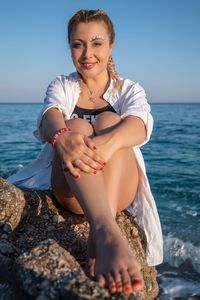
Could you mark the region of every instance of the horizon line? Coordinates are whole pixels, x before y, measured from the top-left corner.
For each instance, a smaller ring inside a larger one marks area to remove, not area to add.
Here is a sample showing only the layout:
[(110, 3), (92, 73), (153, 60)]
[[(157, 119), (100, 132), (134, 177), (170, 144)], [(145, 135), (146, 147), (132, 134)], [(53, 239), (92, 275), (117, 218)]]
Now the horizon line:
[[(181, 101), (183, 102), (179, 101), (174, 101), (176, 102), (168, 101), (163, 101), (165, 102), (161, 101), (162, 102), (156, 101), (148, 101), (149, 104), (200, 104), (200, 101), (191, 102)], [(11, 102), (13, 101), (5, 102), (1, 102), (0, 100), (0, 104), (44, 104), (44, 102)]]

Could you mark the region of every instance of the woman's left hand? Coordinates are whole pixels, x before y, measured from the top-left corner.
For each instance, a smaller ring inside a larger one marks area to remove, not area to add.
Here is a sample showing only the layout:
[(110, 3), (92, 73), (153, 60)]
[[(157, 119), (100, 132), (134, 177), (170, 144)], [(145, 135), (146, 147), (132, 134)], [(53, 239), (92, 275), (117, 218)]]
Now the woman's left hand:
[(110, 132), (102, 135), (93, 137), (92, 139), (96, 147), (97, 148), (95, 152), (99, 155), (104, 159), (106, 163), (110, 160), (114, 153), (118, 150), (118, 146), (117, 143), (113, 142), (113, 141), (111, 138)]

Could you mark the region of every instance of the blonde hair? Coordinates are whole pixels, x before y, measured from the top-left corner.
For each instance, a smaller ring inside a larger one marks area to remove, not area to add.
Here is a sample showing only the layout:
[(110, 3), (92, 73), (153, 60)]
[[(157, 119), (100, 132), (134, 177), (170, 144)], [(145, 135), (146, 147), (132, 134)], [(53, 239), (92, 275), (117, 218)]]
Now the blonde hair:
[[(101, 10), (80, 10), (69, 20), (68, 25), (68, 41), (70, 45), (70, 38), (72, 30), (75, 26), (82, 22), (84, 23), (95, 22), (104, 22), (104, 23), (107, 27), (109, 38), (109, 43), (113, 45), (115, 38), (115, 34), (113, 25), (111, 21), (106, 12), (105, 12)], [(115, 87), (113, 91), (113, 93), (118, 91), (120, 89), (121, 85), (119, 77), (116, 71), (112, 56), (110, 56), (108, 61), (107, 68), (111, 76), (116, 82)]]

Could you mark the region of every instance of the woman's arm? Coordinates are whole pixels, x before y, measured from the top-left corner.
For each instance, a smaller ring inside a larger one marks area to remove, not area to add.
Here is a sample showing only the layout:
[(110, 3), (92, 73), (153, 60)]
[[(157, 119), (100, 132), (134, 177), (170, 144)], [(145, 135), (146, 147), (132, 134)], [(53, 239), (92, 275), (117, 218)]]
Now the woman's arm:
[(127, 147), (133, 147), (141, 144), (145, 141), (146, 137), (146, 126), (141, 118), (135, 116), (129, 115), (123, 119), (119, 124), (105, 134), (98, 136), (96, 136), (92, 139), (97, 147), (97, 153), (105, 159), (105, 161), (109, 161), (109, 160), (116, 151)]
[[(103, 166), (104, 160), (98, 154), (94, 152), (94, 142), (88, 137), (84, 135), (77, 132), (71, 131), (65, 131), (57, 137), (56, 142), (56, 150), (59, 156), (63, 166), (63, 169), (67, 168), (70, 172), (70, 173), (76, 177), (79, 177), (81, 171), (88, 173), (92, 173), (96, 170), (98, 170)], [(51, 107), (44, 115), (42, 121), (41, 129), (41, 133), (45, 140), (51, 143), (54, 136), (57, 131), (66, 126), (62, 113), (57, 109)]]
[(66, 127), (66, 126), (62, 113), (56, 108), (50, 108), (44, 115), (42, 121), (41, 129), (41, 134), (47, 142), (51, 143), (56, 132), (62, 128)]
[(117, 150), (123, 148), (129, 147), (133, 147), (141, 144), (145, 141), (146, 137), (146, 127), (143, 120), (140, 118), (135, 116), (129, 115), (119, 123), (120, 124), (116, 127), (109, 133), (111, 141), (115, 146)]

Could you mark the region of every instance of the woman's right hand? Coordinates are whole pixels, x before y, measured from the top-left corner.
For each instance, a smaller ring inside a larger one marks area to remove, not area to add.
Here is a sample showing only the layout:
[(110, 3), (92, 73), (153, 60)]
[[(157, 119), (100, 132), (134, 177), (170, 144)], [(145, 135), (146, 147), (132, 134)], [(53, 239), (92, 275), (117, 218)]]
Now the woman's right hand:
[(74, 176), (79, 179), (80, 175), (80, 172), (90, 173), (94, 173), (98, 170), (102, 170), (104, 163), (104, 159), (99, 156), (95, 151), (96, 148), (93, 141), (88, 137), (84, 135), (77, 132), (67, 131), (69, 132), (64, 132), (57, 137), (56, 142), (56, 150), (62, 162), (63, 170), (68, 171)]

